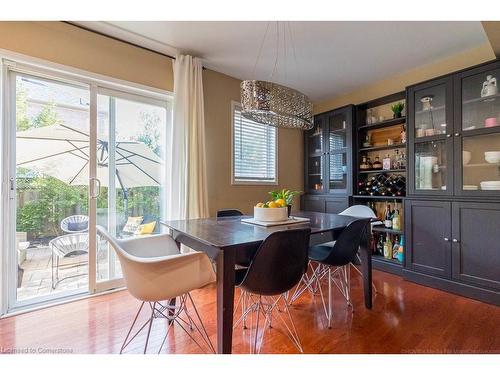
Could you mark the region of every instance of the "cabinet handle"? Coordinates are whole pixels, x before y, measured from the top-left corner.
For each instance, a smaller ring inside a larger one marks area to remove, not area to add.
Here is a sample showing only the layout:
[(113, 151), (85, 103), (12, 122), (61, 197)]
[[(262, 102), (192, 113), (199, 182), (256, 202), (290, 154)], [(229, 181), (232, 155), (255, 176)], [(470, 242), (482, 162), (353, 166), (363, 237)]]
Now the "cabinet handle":
[(460, 136), (460, 133), (455, 133), (456, 138), (457, 137)]
[(459, 241), (458, 240), (454, 238), (454, 239), (451, 240), (455, 243), (458, 243)]
[(449, 242), (450, 241), (449, 238), (445, 237), (444, 236), (444, 241)]
[(447, 138), (451, 138), (452, 134), (447, 134), (446, 136)]

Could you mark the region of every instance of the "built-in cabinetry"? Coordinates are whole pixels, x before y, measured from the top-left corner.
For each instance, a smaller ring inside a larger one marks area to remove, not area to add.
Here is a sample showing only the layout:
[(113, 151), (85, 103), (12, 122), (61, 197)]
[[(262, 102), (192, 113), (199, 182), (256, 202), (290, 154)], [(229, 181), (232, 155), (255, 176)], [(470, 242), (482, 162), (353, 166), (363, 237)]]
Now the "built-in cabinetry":
[(407, 91), (408, 117), (408, 198), (405, 202), (405, 231), (407, 242), (404, 276), (412, 280), (494, 303), (500, 304), (500, 201), (500, 97), (496, 84), (496, 77), (500, 78), (500, 62), (496, 61), (409, 87)]
[(302, 209), (310, 211), (337, 213), (348, 207), (348, 198), (352, 193), (352, 127), (354, 106), (350, 105), (335, 110), (314, 116), (314, 128), (304, 133), (305, 167), (305, 194), (302, 198)]

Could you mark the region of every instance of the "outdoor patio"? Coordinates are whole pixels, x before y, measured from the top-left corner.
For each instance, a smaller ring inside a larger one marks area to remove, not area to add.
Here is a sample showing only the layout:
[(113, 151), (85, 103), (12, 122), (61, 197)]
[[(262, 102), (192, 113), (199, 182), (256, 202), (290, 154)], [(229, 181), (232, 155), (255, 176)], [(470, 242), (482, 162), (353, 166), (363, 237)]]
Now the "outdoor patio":
[[(24, 271), (22, 279), (21, 287), (17, 289), (17, 299), (20, 301), (33, 298), (58, 294), (62, 292), (75, 291), (86, 291), (88, 288), (88, 266), (87, 259), (88, 255), (84, 255), (68, 259), (60, 259), (59, 279), (62, 280), (57, 285), (55, 289), (52, 289), (51, 250), (48, 246), (40, 246), (28, 248), (26, 254), (26, 258), (20, 265)], [(101, 251), (98, 251), (98, 267), (97, 272), (98, 280), (106, 280), (108, 273), (107, 251)], [(116, 260), (115, 271), (121, 274), (118, 260)], [(65, 267), (65, 265), (81, 263), (71, 267)], [(70, 276), (76, 276), (63, 280), (62, 279)], [(105, 249), (107, 247), (100, 247)]]

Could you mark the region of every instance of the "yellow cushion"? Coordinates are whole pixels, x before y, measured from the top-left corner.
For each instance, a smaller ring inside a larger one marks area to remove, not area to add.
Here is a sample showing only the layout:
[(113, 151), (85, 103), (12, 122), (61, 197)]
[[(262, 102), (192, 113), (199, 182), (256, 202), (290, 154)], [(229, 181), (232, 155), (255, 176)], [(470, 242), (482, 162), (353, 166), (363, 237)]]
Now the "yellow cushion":
[(156, 221), (154, 221), (152, 222), (143, 224), (138, 227), (136, 234), (143, 235), (148, 234), (152, 234), (154, 230), (156, 225)]
[(127, 222), (124, 227), (123, 230), (123, 232), (127, 232), (132, 233), (136, 232), (138, 229), (138, 228), (142, 222), (143, 218), (143, 216), (140, 216), (136, 217), (128, 217)]

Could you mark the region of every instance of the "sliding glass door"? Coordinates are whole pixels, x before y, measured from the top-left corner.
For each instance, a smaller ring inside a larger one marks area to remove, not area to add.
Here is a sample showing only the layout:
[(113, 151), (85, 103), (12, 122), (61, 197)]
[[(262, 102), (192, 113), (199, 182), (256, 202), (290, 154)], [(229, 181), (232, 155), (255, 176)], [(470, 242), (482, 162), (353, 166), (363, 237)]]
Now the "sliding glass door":
[(7, 297), (9, 309), (51, 302), (58, 299), (124, 286), (119, 262), (112, 248), (97, 236), (96, 225), (102, 226), (117, 238), (138, 238), (159, 233), (161, 229), (159, 222), (164, 212), (164, 154), (166, 142), (166, 128), (170, 113), (167, 101), (131, 92), (119, 91), (90, 82), (73, 81), (65, 76), (51, 75), (34, 70), (6, 69), (5, 73), (8, 80), (5, 91), (8, 102), (8, 128), (4, 142), (7, 157), (3, 167), (9, 172), (10, 192), (4, 215), (8, 218), (2, 263), (7, 264)]
[[(96, 204), (96, 224), (105, 227), (115, 238), (139, 238), (161, 232), (159, 221), (164, 211), (163, 174), (167, 110), (166, 103), (139, 96), (106, 89), (99, 89), (97, 99), (97, 178), (101, 188)], [(107, 242), (98, 240), (97, 247), (96, 290), (109, 289), (121, 281), (121, 270), (115, 253)]]
[(14, 214), (15, 238), (10, 264), (12, 277), (10, 294), (15, 306), (88, 291), (89, 221), (88, 189), (89, 169), (89, 133), (90, 129), (89, 112), (90, 91), (88, 86), (60, 81), (24, 73), (12, 72), (10, 78), (12, 111), (15, 129), (15, 157), (10, 161), (14, 171), (11, 183), (15, 193), (11, 197), (15, 207)]

